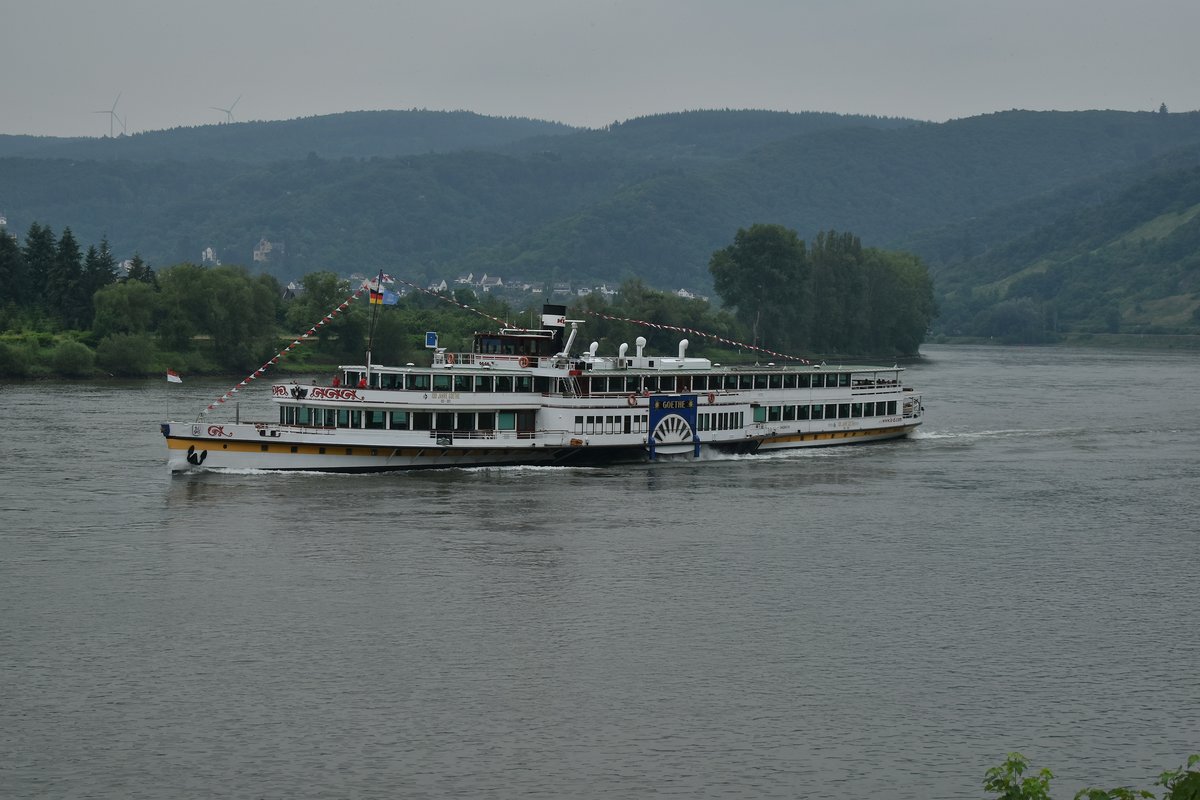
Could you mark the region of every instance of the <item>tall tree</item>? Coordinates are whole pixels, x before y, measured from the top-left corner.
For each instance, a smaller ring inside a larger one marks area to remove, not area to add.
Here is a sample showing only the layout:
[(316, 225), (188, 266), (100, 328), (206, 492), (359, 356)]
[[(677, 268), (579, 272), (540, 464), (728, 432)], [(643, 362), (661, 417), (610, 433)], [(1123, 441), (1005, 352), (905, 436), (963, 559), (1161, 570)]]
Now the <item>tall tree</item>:
[(864, 352), (866, 348), (865, 337), (868, 326), (869, 312), (866, 303), (866, 283), (862, 260), (862, 248), (859, 239), (851, 233), (819, 232), (811, 251), (813, 291), (815, 298), (813, 348), (819, 352)]
[(807, 344), (807, 320), (811, 299), (808, 291), (810, 267), (805, 244), (794, 231), (776, 224), (756, 224), (747, 229), (739, 229), (732, 245), (714, 253), (709, 264), (715, 290), (726, 304), (734, 309), (736, 317), (749, 328), (754, 344), (766, 344), (784, 349), (803, 347)]
[(70, 228), (66, 227), (56, 245), (54, 258), (46, 287), (47, 301), (50, 313), (66, 328), (76, 327), (81, 316), (81, 281), (83, 269), (81, 249)]
[(86, 328), (90, 327), (94, 318), (94, 305), (96, 291), (116, 281), (115, 261), (106, 237), (101, 240), (99, 248), (93, 245), (89, 246), (85, 257), (80, 286), (81, 312), (78, 322), (81, 327)]
[(27, 282), (22, 291), (27, 305), (44, 311), (50, 310), (47, 300), (47, 287), (55, 268), (57, 248), (53, 232), (49, 227), (33, 222), (27, 232), (23, 251), (23, 255), (26, 266), (26, 278)]
[(27, 295), (26, 289), (28, 282), (26, 264), (20, 247), (15, 237), (9, 235), (6, 229), (0, 227), (0, 306), (19, 305), (26, 301)]

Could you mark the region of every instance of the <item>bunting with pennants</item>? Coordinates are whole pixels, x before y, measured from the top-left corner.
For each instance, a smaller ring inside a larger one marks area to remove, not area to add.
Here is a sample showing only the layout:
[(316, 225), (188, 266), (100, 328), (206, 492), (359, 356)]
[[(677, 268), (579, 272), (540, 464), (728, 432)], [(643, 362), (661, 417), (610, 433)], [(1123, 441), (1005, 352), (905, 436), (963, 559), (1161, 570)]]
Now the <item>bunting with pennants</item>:
[[(223, 395), (215, 400), (197, 415), (197, 421), (209, 412), (234, 397), (239, 391), (289, 355), (291, 351), (303, 344), (316, 335), (322, 327), (333, 322), (336, 317), (345, 310), (366, 291), (377, 291), (381, 288), (376, 280), (366, 281), (352, 294), (309, 329)], [(383, 275), (383, 280), (390, 280), (389, 276)]]
[(394, 279), (394, 282), (402, 284), (414, 290), (431, 296), (441, 301), (465, 310), (470, 311), (480, 316), (490, 320), (506, 328), (513, 327), (506, 321), (490, 315), (477, 309), (458, 302), (451, 297), (444, 296), (428, 289), (402, 279)]
[[(618, 317), (586, 309), (579, 309), (585, 314), (611, 321), (629, 323), (654, 329), (677, 332), (713, 340), (735, 348), (749, 350), (807, 365), (816, 363), (810, 360), (756, 346), (689, 328), (629, 318)], [(427, 294), (447, 303), (472, 312), (506, 327), (510, 327), (507, 322), (440, 294), (402, 279), (395, 279), (396, 282), (401, 283), (417, 291)]]
[(618, 317), (584, 309), (580, 310), (585, 314), (612, 321), (629, 323), (655, 329), (672, 331), (714, 340), (723, 344), (741, 349), (746, 349), (757, 352), (810, 365), (815, 363), (809, 360), (744, 343), (689, 328), (629, 318)]

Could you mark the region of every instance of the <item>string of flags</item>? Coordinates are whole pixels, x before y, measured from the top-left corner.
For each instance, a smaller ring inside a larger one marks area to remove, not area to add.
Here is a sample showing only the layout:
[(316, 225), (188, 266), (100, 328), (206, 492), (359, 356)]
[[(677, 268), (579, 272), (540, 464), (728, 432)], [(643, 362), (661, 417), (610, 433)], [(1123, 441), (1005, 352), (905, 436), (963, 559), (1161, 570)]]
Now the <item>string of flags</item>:
[[(625, 322), (655, 329), (674, 331), (717, 341), (723, 344), (809, 365), (816, 362), (796, 356), (782, 353), (689, 328), (629, 318), (618, 317), (584, 309), (580, 309), (586, 314), (611, 321)], [(445, 296), (402, 279), (397, 279), (396, 282), (401, 283), (415, 290), (432, 296), (442, 301), (479, 315), (505, 327), (510, 327), (507, 322)]]
[[(474, 313), (480, 316), (490, 320), (506, 328), (512, 327), (507, 321), (497, 318), (470, 306), (458, 302), (451, 297), (444, 296), (435, 292), (402, 279), (394, 279), (394, 282), (403, 284), (414, 290), (431, 296), (444, 302)], [(526, 330), (522, 328), (519, 330)]]
[(365, 281), (362, 286), (298, 338), (293, 341), (274, 356), (223, 395), (215, 400), (199, 413), (198, 419), (236, 395), (239, 391), (289, 355), (292, 350), (298, 347), (317, 334), (320, 328), (334, 321), (336, 316), (347, 309), (365, 291), (374, 291), (380, 288), (380, 283), (391, 279), (381, 273), (380, 278), (373, 281)]
[(618, 317), (584, 309), (580, 309), (586, 314), (611, 321), (625, 322), (655, 329), (672, 331), (714, 340), (723, 344), (742, 349), (746, 349), (761, 353), (810, 365), (815, 362), (795, 356), (782, 353), (689, 328), (629, 318)]

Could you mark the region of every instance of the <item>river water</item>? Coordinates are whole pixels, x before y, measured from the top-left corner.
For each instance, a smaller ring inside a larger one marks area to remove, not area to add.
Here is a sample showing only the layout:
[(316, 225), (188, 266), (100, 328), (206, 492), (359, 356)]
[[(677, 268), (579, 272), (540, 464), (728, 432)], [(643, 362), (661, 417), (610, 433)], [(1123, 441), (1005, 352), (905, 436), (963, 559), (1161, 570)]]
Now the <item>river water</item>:
[[(358, 476), (253, 474), (168, 475), (158, 421), (189, 418), (229, 386), (212, 381), (4, 385), (0, 496), (0, 796), (157, 798), (684, 797), (979, 798), (983, 773), (1014, 749), (1056, 772), (1055, 796), (1068, 796), (1085, 784), (1144, 786), (1200, 748), (1200, 449), (1200, 355), (929, 346), (908, 378), (925, 393), (925, 427), (909, 441), (756, 457), (592, 469), (510, 468)], [(261, 386), (242, 418), (267, 408)]]

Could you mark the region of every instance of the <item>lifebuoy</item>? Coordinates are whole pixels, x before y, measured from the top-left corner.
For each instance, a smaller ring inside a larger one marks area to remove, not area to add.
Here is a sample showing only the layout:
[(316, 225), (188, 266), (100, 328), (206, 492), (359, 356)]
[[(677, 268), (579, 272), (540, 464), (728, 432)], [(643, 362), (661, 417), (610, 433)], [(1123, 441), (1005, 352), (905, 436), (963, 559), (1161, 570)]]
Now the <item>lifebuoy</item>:
[(452, 365), (456, 363), (456, 355), (452, 353), (448, 353), (446, 356), (446, 362)]
[(525, 368), (529, 366), (530, 362), (529, 358), (525, 356), (521, 356), (518, 360), (519, 367)]
[(714, 392), (708, 392), (708, 401), (710, 405), (715, 403), (716, 396)]
[(633, 407), (637, 405), (637, 398), (636, 394), (629, 394), (627, 400), (627, 402), (630, 407)]

